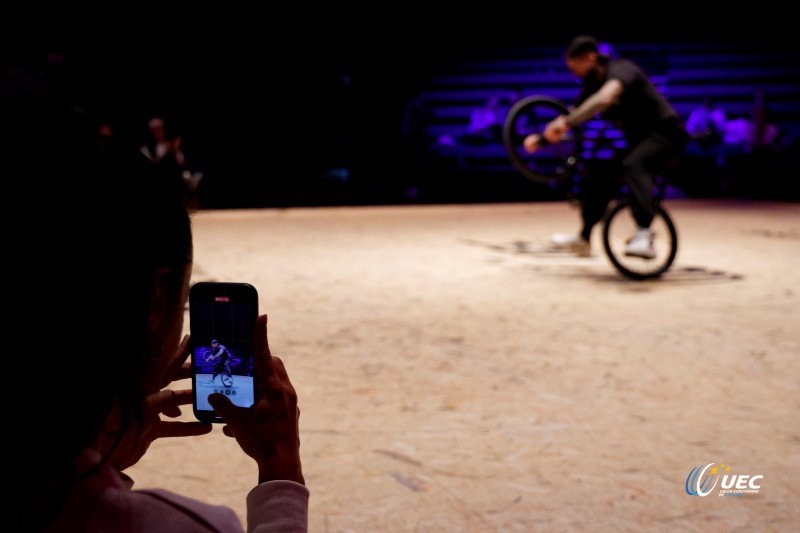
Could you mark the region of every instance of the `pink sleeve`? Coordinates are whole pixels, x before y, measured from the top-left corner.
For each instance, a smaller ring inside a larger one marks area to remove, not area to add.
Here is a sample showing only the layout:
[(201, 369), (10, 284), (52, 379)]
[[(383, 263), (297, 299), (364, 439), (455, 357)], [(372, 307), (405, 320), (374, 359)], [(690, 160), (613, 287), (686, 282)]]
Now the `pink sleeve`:
[(277, 480), (263, 483), (252, 489), (247, 497), (247, 533), (264, 533), (276, 531), (283, 533), (306, 533), (308, 529), (308, 510), (309, 490), (303, 485), (289, 480)]

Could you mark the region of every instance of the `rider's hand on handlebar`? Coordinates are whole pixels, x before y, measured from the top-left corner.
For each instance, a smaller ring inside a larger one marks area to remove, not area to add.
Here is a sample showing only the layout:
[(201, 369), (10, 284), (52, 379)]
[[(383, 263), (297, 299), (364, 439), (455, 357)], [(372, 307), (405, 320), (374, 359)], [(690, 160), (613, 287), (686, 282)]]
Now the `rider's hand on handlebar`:
[(560, 115), (547, 124), (543, 133), (543, 137), (549, 142), (554, 143), (560, 141), (569, 129), (565, 115)]
[(532, 134), (527, 136), (526, 136), (523, 142), (523, 147), (527, 153), (532, 154), (538, 150), (541, 137), (539, 134)]

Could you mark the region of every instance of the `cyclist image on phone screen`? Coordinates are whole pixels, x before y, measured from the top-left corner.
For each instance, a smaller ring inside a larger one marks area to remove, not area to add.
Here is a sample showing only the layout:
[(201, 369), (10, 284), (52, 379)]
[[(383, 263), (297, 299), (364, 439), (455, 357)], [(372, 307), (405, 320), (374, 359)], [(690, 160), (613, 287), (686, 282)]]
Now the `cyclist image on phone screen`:
[(206, 358), (206, 362), (216, 361), (211, 381), (213, 383), (218, 375), (227, 376), (231, 376), (232, 374), (230, 364), (231, 358), (230, 353), (226, 347), (218, 342), (219, 341), (215, 339), (211, 341), (212, 350), (212, 354)]

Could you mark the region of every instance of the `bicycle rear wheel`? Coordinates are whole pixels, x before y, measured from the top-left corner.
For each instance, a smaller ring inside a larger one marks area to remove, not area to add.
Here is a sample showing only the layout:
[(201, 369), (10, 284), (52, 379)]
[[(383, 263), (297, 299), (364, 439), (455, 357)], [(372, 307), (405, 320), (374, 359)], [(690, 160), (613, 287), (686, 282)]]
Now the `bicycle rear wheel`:
[(534, 182), (553, 186), (573, 175), (572, 171), (577, 162), (577, 156), (581, 147), (580, 129), (575, 128), (558, 143), (544, 144), (533, 155), (526, 152), (523, 146), (524, 139), (529, 135), (542, 133), (547, 123), (560, 115), (568, 114), (569, 110), (562, 102), (554, 98), (540, 95), (533, 95), (521, 99), (512, 106), (507, 115), (503, 128), (503, 142), (512, 163), (516, 170), (526, 178)]
[(676, 230), (672, 220), (664, 208), (657, 204), (655, 208), (655, 214), (651, 227), (654, 237), (655, 258), (647, 259), (625, 256), (625, 248), (628, 241), (638, 228), (631, 209), (632, 199), (624, 198), (611, 208), (606, 214), (603, 224), (603, 244), (607, 256), (616, 269), (628, 278), (639, 280), (656, 278), (660, 276), (670, 268), (676, 256), (678, 243)]

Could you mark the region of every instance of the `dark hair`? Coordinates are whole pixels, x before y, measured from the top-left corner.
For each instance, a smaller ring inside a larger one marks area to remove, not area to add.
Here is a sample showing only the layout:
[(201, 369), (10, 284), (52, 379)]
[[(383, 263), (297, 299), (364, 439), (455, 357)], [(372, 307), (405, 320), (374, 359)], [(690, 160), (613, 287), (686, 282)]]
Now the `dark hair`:
[(599, 53), (599, 47), (597, 39), (595, 37), (588, 35), (579, 35), (572, 40), (566, 49), (565, 54), (567, 58), (574, 58), (585, 54), (591, 52)]
[[(10, 322), (14, 333), (17, 371), (35, 384), (17, 401), (15, 433), (10, 456), (26, 468), (14, 496), (22, 501), (17, 514), (45, 522), (58, 512), (69, 489), (79, 481), (73, 467), (74, 456), (93, 442), (114, 406), (119, 406), (123, 427), (141, 426), (146, 392), (145, 374), (161, 343), (150, 320), (157, 273), (163, 268), (170, 272), (159, 287), (173, 305), (184, 305), (180, 298), (191, 263), (192, 241), (190, 218), (175, 182), (160, 174), (156, 167), (134, 147), (97, 143), (95, 121), (80, 109), (66, 108), (45, 98), (0, 100), (1, 140), (9, 157), (3, 157), (3, 178), (15, 192), (6, 198), (14, 204), (8, 217), (18, 227), (11, 239), (13, 254), (9, 256), (15, 313)], [(31, 509), (31, 499), (48, 481), (54, 481), (60, 496), (50, 499), (48, 509)], [(81, 339), (77, 345), (64, 340), (77, 336)]]

